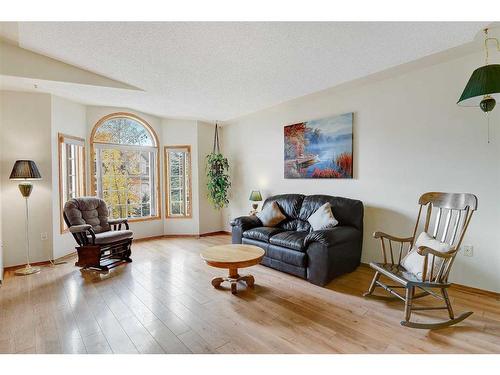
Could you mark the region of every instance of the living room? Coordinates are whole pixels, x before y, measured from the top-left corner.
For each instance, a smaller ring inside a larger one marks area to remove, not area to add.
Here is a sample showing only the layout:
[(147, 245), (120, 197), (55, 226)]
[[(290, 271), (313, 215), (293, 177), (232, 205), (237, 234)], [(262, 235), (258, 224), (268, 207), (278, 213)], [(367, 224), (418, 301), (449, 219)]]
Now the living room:
[[(267, 363), (263, 356), (221, 356), (217, 366), (258, 358), (258, 366), (282, 366), (285, 354), (327, 354), (332, 362), (318, 363), (312, 356), (292, 357), (288, 366), (297, 370), (311, 364), (319, 369), (341, 360), (339, 354), (455, 354), (458, 363), (466, 359), (462, 354), (496, 354), (486, 361), (494, 367), (500, 351), (500, 266), (497, 195), (500, 188), (500, 110), (494, 107), (500, 91), (500, 25), (490, 13), (468, 15), (466, 9), (451, 20), (402, 16), (392, 22), (350, 15), (338, 20), (300, 18), (244, 19), (229, 12), (225, 23), (218, 17), (186, 22), (186, 18), (160, 21), (153, 17), (103, 14), (99, 23), (93, 15), (77, 20), (61, 11), (57, 21), (12, 14), (0, 22), (0, 352), (13, 365), (19, 365), (23, 354), (58, 354), (57, 360), (67, 361), (65, 354), (165, 354), (157, 365), (191, 366), (189, 353), (208, 366), (208, 354), (276, 354)], [(364, 364), (394, 357), (353, 356), (347, 364)], [(125, 356), (123, 367), (148, 366), (141, 357)], [(440, 368), (450, 363), (426, 356), (428, 363)], [(104, 356), (103, 366), (114, 366), (112, 356)], [(471, 365), (486, 357), (469, 355)], [(423, 357), (406, 356), (415, 365)]]

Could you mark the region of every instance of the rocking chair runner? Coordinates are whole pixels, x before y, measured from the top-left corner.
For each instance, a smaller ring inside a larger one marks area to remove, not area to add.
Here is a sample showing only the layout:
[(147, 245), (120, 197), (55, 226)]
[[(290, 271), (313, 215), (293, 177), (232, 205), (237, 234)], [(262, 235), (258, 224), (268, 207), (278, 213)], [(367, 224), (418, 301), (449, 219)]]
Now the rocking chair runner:
[[(132, 262), (131, 256), (131, 246), (133, 234), (130, 230), (127, 219), (108, 219), (108, 211), (105, 201), (96, 197), (81, 197), (71, 199), (65, 204), (63, 214), (64, 219), (69, 229), (79, 246), (76, 248), (78, 255), (78, 260), (74, 265), (84, 268), (93, 268), (106, 271), (123, 263), (127, 263)], [(126, 227), (122, 231), (122, 225)]]
[[(401, 321), (402, 326), (423, 329), (432, 329), (441, 328), (453, 325), (462, 321), (473, 313), (467, 312), (455, 317), (447, 291), (449, 286), (448, 277), (456, 255), (464, 237), (473, 213), (477, 208), (477, 197), (471, 194), (461, 193), (448, 193), (430, 192), (422, 195), (419, 200), (420, 208), (412, 237), (403, 238), (397, 237), (381, 232), (375, 232), (373, 237), (381, 240), (384, 263), (370, 263), (370, 267), (376, 271), (368, 291), (363, 295), (384, 299), (392, 299), (397, 298), (405, 301), (405, 320)], [(427, 206), (423, 230), (436, 239), (451, 246), (450, 250), (446, 252), (440, 252), (424, 245), (415, 250), (424, 257), (421, 276), (407, 271), (401, 264), (404, 255), (412, 249), (415, 242), (421, 216), (424, 206)], [(412, 311), (423, 310), (439, 310), (446, 309), (449, 315), (449, 320), (435, 323), (418, 323), (410, 321)], [(444, 301), (445, 306), (429, 307), (413, 307), (413, 300), (429, 295)], [(373, 294), (376, 287), (381, 287), (393, 296), (378, 296)], [(382, 275), (401, 285), (387, 285), (379, 280)], [(400, 295), (393, 289), (405, 288), (405, 296)], [(393, 249), (393, 243), (399, 243), (399, 249)], [(429, 234), (429, 228), (432, 221), (434, 230)], [(436, 214), (433, 218), (433, 208), (435, 208)], [(418, 289), (422, 292), (414, 293)], [(436, 293), (438, 289), (440, 294)]]

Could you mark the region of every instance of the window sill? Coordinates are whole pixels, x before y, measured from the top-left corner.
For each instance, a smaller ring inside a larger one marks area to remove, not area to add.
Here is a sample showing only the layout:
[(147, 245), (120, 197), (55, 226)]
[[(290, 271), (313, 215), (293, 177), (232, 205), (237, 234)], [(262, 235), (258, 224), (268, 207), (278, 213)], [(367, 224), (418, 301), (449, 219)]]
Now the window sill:
[(159, 215), (157, 216), (148, 217), (138, 218), (128, 218), (128, 222), (131, 223), (137, 222), (148, 221), (161, 220), (161, 216)]
[(168, 219), (192, 219), (192, 215), (186, 216), (174, 216), (166, 215), (165, 218)]

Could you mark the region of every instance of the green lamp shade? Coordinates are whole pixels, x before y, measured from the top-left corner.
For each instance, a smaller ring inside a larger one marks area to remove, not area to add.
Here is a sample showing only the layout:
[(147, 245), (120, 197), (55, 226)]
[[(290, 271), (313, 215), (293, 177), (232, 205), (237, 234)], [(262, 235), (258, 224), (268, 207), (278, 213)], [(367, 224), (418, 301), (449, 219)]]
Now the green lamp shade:
[(30, 160), (17, 160), (14, 165), (11, 173), (9, 179), (12, 180), (38, 180), (42, 178), (40, 173), (34, 161)]
[(252, 201), (262, 201), (262, 197), (260, 191), (256, 190), (251, 191), (251, 192), (249, 200)]
[(495, 99), (499, 100), (500, 86), (500, 64), (492, 64), (483, 66), (475, 70), (472, 74), (460, 98), (457, 103), (462, 106), (479, 106), (485, 95), (488, 95)]

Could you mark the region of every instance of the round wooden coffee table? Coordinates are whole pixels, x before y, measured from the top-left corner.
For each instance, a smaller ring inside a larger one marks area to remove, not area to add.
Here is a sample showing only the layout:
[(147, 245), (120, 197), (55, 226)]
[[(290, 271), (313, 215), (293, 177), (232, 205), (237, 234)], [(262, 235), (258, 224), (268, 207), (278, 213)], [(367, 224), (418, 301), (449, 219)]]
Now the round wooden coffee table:
[(243, 268), (252, 266), (258, 264), (262, 259), (265, 253), (264, 250), (256, 246), (240, 244), (230, 244), (228, 245), (222, 245), (211, 247), (205, 250), (200, 254), (203, 260), (210, 266), (220, 268), (225, 268), (229, 270), (229, 275), (226, 277), (217, 277), (213, 279), (211, 283), (215, 288), (219, 288), (222, 282), (226, 281), (231, 284), (231, 293), (237, 294), (237, 283), (240, 281), (245, 281), (248, 287), (253, 287), (255, 281), (252, 275), (239, 276), (238, 272), (238, 268)]

